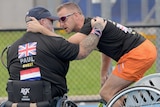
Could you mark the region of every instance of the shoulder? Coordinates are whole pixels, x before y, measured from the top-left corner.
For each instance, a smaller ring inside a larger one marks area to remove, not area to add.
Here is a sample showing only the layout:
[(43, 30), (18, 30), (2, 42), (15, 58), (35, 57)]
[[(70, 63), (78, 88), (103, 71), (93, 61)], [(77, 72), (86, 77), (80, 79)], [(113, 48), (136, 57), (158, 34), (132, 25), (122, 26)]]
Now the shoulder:
[(26, 36), (42, 36), (44, 34), (38, 33), (31, 32), (27, 32), (23, 35)]
[(84, 24), (91, 22), (92, 17), (91, 19), (91, 17), (86, 17), (85, 20)]

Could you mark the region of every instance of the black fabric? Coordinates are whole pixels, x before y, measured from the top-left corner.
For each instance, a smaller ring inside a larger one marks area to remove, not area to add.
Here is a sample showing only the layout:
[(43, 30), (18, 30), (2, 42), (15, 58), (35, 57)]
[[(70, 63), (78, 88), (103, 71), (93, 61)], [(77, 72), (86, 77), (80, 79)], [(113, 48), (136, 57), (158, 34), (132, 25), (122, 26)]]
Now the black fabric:
[(24, 103), (19, 103), (18, 102), (17, 107), (30, 107), (30, 103), (26, 102), (22, 102)]
[(55, 106), (51, 106), (51, 104), (47, 101), (43, 101), (45, 102), (39, 102), (37, 103), (37, 107), (53, 107)]
[(82, 33), (88, 35), (91, 31), (92, 30), (91, 23), (91, 19), (93, 18), (86, 18), (83, 26), (80, 31)]
[[(37, 107), (78, 107), (75, 103), (69, 100), (67, 100), (67, 96), (65, 95), (62, 97), (56, 97), (51, 100), (47, 101), (38, 102), (34, 103)], [(17, 105), (17, 107), (30, 107), (30, 104), (32, 103), (28, 102), (22, 102), (14, 103), (10, 101), (7, 101), (2, 104), (4, 105), (0, 105), (0, 107), (12, 107), (13, 104)]]
[(19, 81), (13, 80), (15, 81), (10, 80), (7, 84), (8, 100), (14, 102), (14, 103), (21, 102), (30, 102), (34, 103), (36, 102), (47, 101), (51, 99), (52, 99), (51, 92), (51, 84), (49, 82), (45, 81)]
[[(139, 45), (146, 40), (145, 39), (145, 38), (130, 28), (127, 28), (124, 26), (110, 20), (107, 20), (107, 24), (104, 29), (102, 33), (102, 35), (97, 46), (100, 52), (104, 53), (105, 54), (110, 57), (116, 61), (118, 61), (122, 55), (123, 56), (126, 53), (128, 52)], [(91, 30), (91, 18), (86, 18), (85, 21), (84, 25), (81, 30), (80, 32), (86, 34), (87, 36)]]
[[(79, 52), (79, 45), (75, 44), (72, 44), (65, 40), (64, 38), (60, 37), (49, 36), (43, 35), (39, 33), (35, 33), (27, 32), (21, 38), (11, 45), (11, 46), (8, 51), (7, 56), (7, 64), (9, 72), (10, 78), (8, 79), (13, 80), (20, 80), (20, 71), (22, 70), (26, 70), (32, 68), (38, 67), (40, 68), (41, 78), (42, 80), (46, 80), (52, 83), (51, 85), (54, 87), (54, 92), (52, 92), (57, 94), (52, 96), (61, 96), (68, 91), (66, 81), (66, 75), (68, 71), (69, 66), (69, 62), (75, 59), (77, 56)], [(19, 58), (18, 51), (18, 47), (24, 44), (31, 43), (33, 42), (35, 42), (37, 43), (35, 55), (23, 55), (26, 57)]]

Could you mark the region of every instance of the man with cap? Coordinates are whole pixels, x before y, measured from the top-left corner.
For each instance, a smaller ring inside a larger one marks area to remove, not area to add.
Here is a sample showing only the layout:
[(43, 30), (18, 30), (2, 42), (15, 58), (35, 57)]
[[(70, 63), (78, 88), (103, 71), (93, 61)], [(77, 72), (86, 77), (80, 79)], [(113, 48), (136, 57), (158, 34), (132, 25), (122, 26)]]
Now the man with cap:
[[(102, 19), (103, 18), (97, 17), (96, 18), (92, 20), (92, 25), (93, 29), (91, 33), (79, 44), (73, 44), (69, 42), (62, 37), (54, 33), (56, 35), (49, 36), (38, 33), (27, 32), (19, 39), (10, 46), (7, 53), (7, 67), (9, 74), (9, 80), (13, 80), (12, 81), (16, 80), (24, 82), (33, 81), (30, 83), (34, 83), (36, 81), (46, 81), (50, 83), (51, 87), (45, 87), (49, 85), (45, 85), (41, 87), (35, 87), (37, 88), (35, 92), (32, 93), (37, 93), (42, 89), (51, 89), (51, 97), (48, 97), (52, 99), (56, 97), (62, 97), (68, 90), (66, 82), (66, 75), (68, 71), (69, 66), (69, 62), (76, 59), (78, 60), (87, 57), (92, 50), (96, 48), (104, 27), (106, 23), (107, 22)], [(52, 16), (48, 10), (42, 7), (35, 7), (30, 10), (29, 11), (26, 16), (26, 22), (30, 21), (31, 20), (36, 20), (32, 17), (35, 17), (41, 25), (45, 27), (51, 31), (55, 31), (53, 29), (53, 21), (58, 20), (58, 18), (54, 16)], [(18, 99), (16, 99), (19, 93), (17, 93), (10, 89), (14, 89), (16, 87), (8, 85), (7, 87), (7, 91), (9, 95), (9, 100), (15, 103), (26, 101), (33, 102), (39, 101), (40, 100), (35, 98), (37, 96), (33, 96), (30, 98), (28, 98), (26, 90), (21, 88), (21, 93), (25, 94), (22, 98)], [(42, 96), (42, 101), (47, 100)], [(76, 34), (83, 35), (85, 34), (78, 33)], [(40, 97), (41, 92), (37, 95)], [(17, 86), (20, 87), (19, 83)], [(31, 84), (29, 87), (32, 88)], [(12, 94), (11, 91), (13, 91), (14, 92)], [(32, 97), (34, 97), (33, 99), (32, 101)]]
[[(106, 19), (107, 23), (103, 31), (102, 36), (97, 46), (98, 50), (102, 53), (102, 62), (100, 78), (102, 87), (100, 91), (100, 96), (107, 102), (118, 92), (123, 89), (129, 86), (143, 77), (146, 71), (152, 66), (155, 61), (157, 57), (157, 51), (155, 46), (152, 42), (145, 38), (134, 30), (118, 23), (110, 20), (107, 20)], [(60, 18), (59, 22), (61, 27), (64, 28), (67, 33), (74, 32), (80, 32), (86, 34), (84, 37), (80, 35), (75, 35), (71, 37), (67, 40), (73, 43), (78, 43), (85, 38), (86, 38), (87, 33), (88, 35), (92, 29), (91, 27), (91, 23), (90, 22), (92, 18), (85, 18), (85, 17), (80, 8), (76, 3), (72, 2), (68, 2), (61, 4), (57, 9), (57, 13)], [(30, 21), (30, 25), (27, 31), (33, 31), (40, 32), (44, 34), (48, 34), (49, 33), (51, 35), (50, 31), (44, 28), (42, 29), (37, 26), (39, 25), (34, 26), (33, 27), (31, 22)], [(115, 67), (111, 73), (108, 72), (109, 65), (111, 61), (111, 59), (112, 59), (117, 62), (117, 63)], [(145, 53), (150, 53), (148, 54)]]
[[(30, 16), (34, 16), (37, 20), (39, 20), (40, 23), (45, 27), (51, 31), (55, 30), (53, 28), (53, 21), (60, 19), (59, 18), (55, 16), (52, 16), (50, 12), (46, 9), (42, 7), (36, 7), (32, 9), (28, 12), (27, 13), (25, 19), (26, 22), (33, 20), (30, 18)], [(44, 22), (45, 19), (47, 22)]]

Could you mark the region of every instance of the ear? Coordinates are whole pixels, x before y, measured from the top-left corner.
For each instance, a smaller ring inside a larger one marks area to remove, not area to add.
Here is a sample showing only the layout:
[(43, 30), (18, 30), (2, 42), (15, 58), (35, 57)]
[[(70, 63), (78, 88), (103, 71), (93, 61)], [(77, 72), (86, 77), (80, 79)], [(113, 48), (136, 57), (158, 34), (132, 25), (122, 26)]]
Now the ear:
[(73, 14), (77, 17), (79, 16), (79, 13), (77, 13)]
[(77, 13), (74, 14), (74, 15), (78, 21), (79, 18), (81, 18), (81, 14), (77, 12)]
[(45, 20), (44, 19), (40, 19), (39, 21), (41, 25), (44, 25), (45, 24)]

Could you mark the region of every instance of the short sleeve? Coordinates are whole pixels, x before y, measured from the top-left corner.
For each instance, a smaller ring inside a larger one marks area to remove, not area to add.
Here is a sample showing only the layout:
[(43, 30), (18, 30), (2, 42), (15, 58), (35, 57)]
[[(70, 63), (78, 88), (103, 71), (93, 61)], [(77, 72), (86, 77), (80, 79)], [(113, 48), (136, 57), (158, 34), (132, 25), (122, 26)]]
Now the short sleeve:
[(56, 46), (57, 50), (57, 56), (62, 59), (65, 60), (72, 60), (76, 59), (77, 55), (78, 57), (79, 49), (79, 44), (75, 44), (71, 43), (66, 40), (62, 38), (59, 38), (58, 42), (57, 40), (57, 48)]
[(82, 33), (88, 35), (91, 31), (92, 30), (91, 23), (91, 18), (86, 18), (83, 26), (80, 31), (80, 33)]

